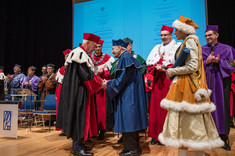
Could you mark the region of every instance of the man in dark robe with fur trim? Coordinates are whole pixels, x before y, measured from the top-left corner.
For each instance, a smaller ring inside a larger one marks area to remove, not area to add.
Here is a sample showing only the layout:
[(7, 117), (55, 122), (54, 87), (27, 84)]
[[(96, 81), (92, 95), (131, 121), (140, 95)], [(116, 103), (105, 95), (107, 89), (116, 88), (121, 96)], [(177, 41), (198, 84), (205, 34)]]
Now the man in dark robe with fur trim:
[(83, 142), (87, 140), (89, 136), (90, 137), (97, 136), (97, 128), (95, 108), (94, 99), (94, 93), (99, 91), (102, 85), (103, 80), (94, 73), (94, 66), (88, 54), (91, 54), (94, 50), (97, 44), (100, 39), (100, 37), (90, 33), (83, 33), (83, 42), (81, 46), (71, 51), (65, 63), (66, 67), (65, 75), (63, 81), (59, 102), (59, 106), (57, 116), (57, 120), (56, 127), (63, 129), (67, 137), (73, 139), (73, 155), (83, 155), (90, 156), (94, 154), (87, 152), (88, 148), (84, 146)]

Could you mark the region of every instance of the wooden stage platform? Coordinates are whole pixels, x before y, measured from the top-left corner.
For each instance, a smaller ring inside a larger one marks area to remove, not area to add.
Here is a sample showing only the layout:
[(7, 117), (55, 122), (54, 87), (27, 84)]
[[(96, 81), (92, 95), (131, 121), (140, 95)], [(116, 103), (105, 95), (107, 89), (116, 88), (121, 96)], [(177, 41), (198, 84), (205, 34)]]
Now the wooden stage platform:
[[(49, 134), (48, 127), (36, 127), (38, 128), (33, 127), (31, 131), (27, 128), (19, 128), (18, 133), (18, 139), (0, 137), (0, 156), (72, 156), (72, 141), (63, 136), (59, 136), (60, 131), (56, 131), (54, 126)], [(104, 141), (97, 141), (96, 139), (92, 139), (92, 142), (85, 144), (88, 146), (93, 146), (92, 152), (93, 152), (95, 156), (118, 156), (122, 149), (122, 145), (116, 143), (118, 139), (117, 134), (113, 137), (113, 132), (107, 132), (105, 136), (106, 137)], [(150, 145), (151, 138), (147, 138), (145, 141), (144, 133), (140, 133), (140, 144), (143, 152), (142, 155), (145, 156), (177, 156), (178, 154), (177, 149), (158, 145)], [(235, 156), (235, 129), (231, 129), (230, 136), (231, 151), (226, 151), (221, 148), (214, 149), (210, 151), (206, 151), (206, 156)], [(195, 156), (195, 153), (191, 150), (189, 150), (189, 156)]]

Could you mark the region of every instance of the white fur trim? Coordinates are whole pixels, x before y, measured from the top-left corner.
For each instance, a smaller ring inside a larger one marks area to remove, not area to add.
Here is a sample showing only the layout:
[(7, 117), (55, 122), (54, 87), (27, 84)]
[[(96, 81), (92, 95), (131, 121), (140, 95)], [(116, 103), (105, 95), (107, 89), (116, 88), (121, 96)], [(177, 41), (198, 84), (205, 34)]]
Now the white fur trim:
[(173, 39), (172, 38), (171, 42), (166, 45), (160, 44), (156, 45), (152, 50), (148, 56), (146, 63), (148, 66), (153, 65), (155, 65), (160, 59), (160, 54), (162, 55), (164, 52), (165, 54), (163, 58), (163, 64), (166, 66), (170, 64), (174, 64), (175, 63), (175, 59), (174, 56), (176, 51), (181, 44), (181, 42), (177, 42)]
[(112, 57), (110, 57), (108, 61), (103, 64), (98, 66), (98, 69), (103, 68), (105, 70), (110, 70), (112, 67), (112, 63), (116, 60)]
[(201, 88), (199, 89), (198, 89), (194, 95), (195, 99), (198, 101), (202, 101), (208, 98), (209, 98), (211, 92), (206, 90), (206, 89)]
[(65, 75), (62, 75), (59, 71), (59, 69), (56, 75), (56, 80), (60, 83), (62, 84), (64, 76)]
[(4, 80), (5, 78), (5, 77), (4, 73), (0, 73), (0, 80)]
[(208, 89), (209, 95), (210, 96), (212, 92), (212, 90), (210, 89)]
[(185, 101), (179, 102), (169, 100), (165, 99), (163, 99), (160, 104), (162, 108), (169, 109), (171, 109), (175, 111), (183, 111), (191, 113), (209, 112), (211, 112), (215, 111), (216, 107), (213, 102), (209, 103), (207, 102), (199, 104), (191, 104)]
[(177, 29), (182, 31), (187, 34), (195, 34), (196, 33), (196, 29), (192, 26), (189, 25), (185, 23), (180, 22), (179, 20), (175, 20), (172, 25), (173, 27)]
[(72, 63), (72, 61), (79, 63), (79, 64), (86, 63), (89, 68), (93, 71), (94, 71), (94, 65), (92, 61), (85, 51), (79, 47), (78, 47), (74, 49), (69, 53), (69, 54), (65, 62), (65, 66), (69, 66), (67, 65)]
[(207, 142), (198, 142), (194, 140), (182, 140), (169, 138), (165, 138), (161, 132), (158, 137), (159, 141), (163, 144), (167, 146), (178, 148), (181, 147), (187, 147), (197, 150), (210, 150), (214, 148), (218, 148), (223, 146), (224, 144), (224, 143), (218, 136), (218, 138), (214, 140), (210, 140)]

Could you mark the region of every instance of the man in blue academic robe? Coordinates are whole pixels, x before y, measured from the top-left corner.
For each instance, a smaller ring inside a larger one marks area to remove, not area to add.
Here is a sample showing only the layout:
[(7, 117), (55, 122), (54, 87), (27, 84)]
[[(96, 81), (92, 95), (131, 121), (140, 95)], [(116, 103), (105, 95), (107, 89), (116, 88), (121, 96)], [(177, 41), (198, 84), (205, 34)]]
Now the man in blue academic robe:
[(219, 134), (221, 138), (225, 143), (224, 150), (230, 150), (228, 139), (228, 135), (230, 130), (230, 98), (231, 80), (231, 76), (234, 72), (234, 68), (230, 64), (230, 60), (234, 60), (235, 50), (230, 46), (218, 42), (218, 25), (208, 25), (206, 28), (205, 37), (208, 45), (202, 46), (202, 50), (204, 66), (206, 74), (208, 88), (212, 90), (211, 100), (216, 106), (216, 110), (212, 114), (214, 120)]
[(142, 130), (147, 128), (147, 120), (146, 105), (143, 81), (142, 78), (141, 69), (142, 67), (140, 63), (129, 53), (126, 50), (128, 43), (120, 39), (118, 40), (113, 40), (113, 49), (112, 54), (113, 52), (115, 58), (118, 58), (118, 61), (116, 71), (116, 77), (104, 83), (107, 83), (107, 95), (115, 101), (114, 106), (114, 132), (118, 133), (122, 133), (123, 139), (124, 150), (119, 154), (120, 156), (127, 155), (140, 155), (141, 151), (139, 144), (139, 138), (138, 131)]

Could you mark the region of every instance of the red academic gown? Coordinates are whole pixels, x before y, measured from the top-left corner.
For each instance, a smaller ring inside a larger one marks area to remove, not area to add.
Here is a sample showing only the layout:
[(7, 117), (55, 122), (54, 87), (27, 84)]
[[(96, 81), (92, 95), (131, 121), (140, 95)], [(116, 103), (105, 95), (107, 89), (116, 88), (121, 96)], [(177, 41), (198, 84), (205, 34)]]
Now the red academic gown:
[[(104, 90), (100, 90), (96, 95), (97, 113), (98, 120), (98, 124), (99, 130), (106, 130), (106, 91)], [(109, 61), (110, 61), (111, 56), (110, 56), (107, 54), (102, 53), (98, 56), (97, 56), (94, 54), (90, 55), (90, 57), (94, 65), (98, 63), (98, 68), (103, 68), (108, 69), (106, 65), (105, 64)], [(104, 70), (102, 74), (97, 74), (103, 79), (104, 79), (108, 80), (112, 78), (109, 74), (109, 70)]]
[[(59, 101), (60, 95), (62, 84), (61, 82), (63, 81), (61, 80), (62, 81), (58, 80), (59, 79), (63, 78), (65, 72), (66, 66), (62, 66), (59, 70), (57, 74), (57, 76), (60, 75), (57, 80), (58, 82), (58, 87), (57, 85), (55, 93), (56, 101), (56, 114), (57, 116)], [(57, 128), (55, 129), (57, 130), (61, 130), (63, 129)]]
[(95, 103), (94, 94), (100, 90), (100, 87), (102, 83), (102, 79), (98, 76), (94, 74), (94, 78), (93, 80), (85, 81), (84, 83), (88, 90), (85, 114), (86, 114), (85, 122), (84, 135), (84, 140), (85, 142), (88, 138), (89, 137), (97, 136), (98, 135), (97, 122), (96, 124), (97, 118), (96, 120)]
[[(163, 98), (165, 98), (168, 92), (170, 87), (171, 81), (166, 78), (166, 76), (165, 72), (162, 72), (155, 70), (155, 65), (150, 65), (152, 66), (148, 66), (148, 72), (154, 76), (152, 90), (151, 94), (151, 98), (149, 114), (149, 123), (148, 136), (154, 138), (158, 141), (158, 135), (162, 132), (165, 119), (165, 118), (167, 114), (167, 110), (160, 107), (160, 103)], [(160, 59), (158, 63), (158, 64), (162, 65), (162, 59)], [(172, 65), (168, 65), (168, 67), (172, 67), (174, 65), (170, 64)]]

